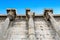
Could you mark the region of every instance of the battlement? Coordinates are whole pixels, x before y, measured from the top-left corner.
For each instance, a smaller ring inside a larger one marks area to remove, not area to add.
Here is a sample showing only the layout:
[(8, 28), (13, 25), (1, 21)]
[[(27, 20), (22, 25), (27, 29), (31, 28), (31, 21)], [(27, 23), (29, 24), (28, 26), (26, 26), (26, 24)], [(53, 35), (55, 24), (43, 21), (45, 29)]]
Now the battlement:
[[(16, 40), (60, 40), (60, 25), (59, 25), (60, 24), (60, 14), (54, 14), (52, 9), (46, 9), (44, 10), (43, 14), (36, 15), (36, 13), (35, 12), (31, 12), (30, 9), (26, 9), (26, 14), (25, 15), (19, 15), (16, 13), (16, 9), (7, 9), (7, 15), (0, 15), (0, 29), (1, 31), (0, 32), (2, 34), (2, 37), (1, 37), (1, 35), (0, 35), (0, 40), (15, 40), (16, 39)], [(2, 30), (1, 30), (2, 27)], [(4, 30), (2, 31), (2, 30)], [(5, 34), (7, 34), (5, 35)], [(7, 35), (7, 37), (6, 36)], [(3, 38), (3, 37), (5, 37)], [(2, 33), (1, 32), (2, 32)], [(1, 39), (2, 38), (2, 39)]]
[[(53, 13), (53, 9), (48, 9), (44, 9), (44, 12), (42, 14), (38, 14), (38, 15), (34, 12), (33, 12), (35, 15), (35, 17), (43, 16), (42, 17), (44, 16), (44, 13), (49, 12), (51, 10), (51, 11), (53, 14), (53, 16), (59, 17), (60, 15), (60, 14), (55, 14)], [(7, 12), (8, 13), (10, 11), (14, 11), (16, 16), (19, 16), (26, 17), (27, 16), (27, 12), (31, 11), (30, 10), (28, 7), (26, 10), (26, 15), (22, 15), (19, 13), (21, 15), (19, 15), (16, 13), (16, 9), (12, 9), (10, 8), (6, 10)], [(0, 15), (0, 16), (5, 17), (7, 17), (8, 14), (6, 15), (2, 14), (4, 15)]]

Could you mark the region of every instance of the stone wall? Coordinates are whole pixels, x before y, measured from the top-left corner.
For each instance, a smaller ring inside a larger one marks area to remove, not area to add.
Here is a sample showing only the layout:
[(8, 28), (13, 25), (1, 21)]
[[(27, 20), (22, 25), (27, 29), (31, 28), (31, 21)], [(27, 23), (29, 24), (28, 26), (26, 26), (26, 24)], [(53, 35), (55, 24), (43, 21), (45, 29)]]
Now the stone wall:
[[(26, 16), (24, 15), (23, 16), (21, 15), (22, 16), (18, 15), (16, 17), (14, 21), (11, 21), (11, 23), (10, 23), (9, 28), (7, 29), (7, 33), (6, 34), (7, 34), (6, 40), (31, 40), (29, 39), (29, 33), (28, 33), (29, 31), (28, 30), (29, 30), (29, 27), (28, 27), (28, 20), (26, 19)], [(55, 30), (51, 24), (51, 23), (46, 21), (44, 18), (43, 15), (35, 15), (35, 17), (33, 18), (33, 21), (34, 21), (34, 26), (35, 28), (34, 28), (35, 34), (34, 33), (36, 40), (59, 40), (59, 36), (57, 34)], [(7, 15), (5, 16), (4, 14), (3, 16), (0, 16), (0, 25), (2, 25), (4, 21), (7, 18)], [(60, 23), (60, 15), (54, 15), (54, 17), (57, 22)], [(0, 26), (1, 27), (1, 26)], [(33, 30), (32, 30), (33, 31)], [(30, 31), (31, 32), (31, 31)], [(35, 40), (35, 39), (34, 40)]]

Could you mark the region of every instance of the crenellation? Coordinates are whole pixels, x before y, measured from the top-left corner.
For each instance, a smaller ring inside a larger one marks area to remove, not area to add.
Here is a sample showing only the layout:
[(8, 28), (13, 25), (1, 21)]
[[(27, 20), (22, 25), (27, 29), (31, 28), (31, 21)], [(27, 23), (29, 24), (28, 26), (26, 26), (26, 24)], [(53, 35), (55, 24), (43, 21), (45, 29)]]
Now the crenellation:
[[(36, 15), (36, 13), (35, 12), (31, 12), (29, 8), (28, 9), (26, 9), (26, 15), (17, 15), (17, 13), (16, 13), (16, 9), (7, 9), (7, 15), (0, 15), (0, 21), (1, 23), (0, 23), (0, 30), (1, 30), (1, 27), (4, 27), (2, 29), (4, 29), (5, 32), (1, 31), (6, 34), (5, 36), (5, 38), (3, 38), (4, 40), (60, 40), (59, 38), (60, 38), (59, 36), (59, 32), (58, 32), (60, 30), (59, 28), (54, 28), (54, 27), (59, 27), (59, 25), (56, 25), (56, 23), (55, 22), (57, 22), (57, 24), (59, 24), (60, 23), (60, 15), (53, 14), (53, 10), (52, 9), (45, 9), (44, 12), (43, 12), (44, 14), (43, 15), (41, 14), (40, 15)], [(1, 26), (2, 24), (3, 26)], [(5, 27), (7, 28), (5, 29)], [(55, 30), (58, 30), (58, 31)], [(48, 20), (50, 20), (48, 21)], [(12, 25), (14, 25), (12, 26)], [(6, 32), (6, 31), (8, 31)], [(10, 19), (11, 18), (11, 19)], [(11, 21), (12, 20), (12, 21)], [(12, 23), (13, 23), (13, 24)], [(11, 24), (12, 24), (12, 25)], [(54, 25), (55, 25), (55, 26)], [(2, 35), (1, 35), (2, 36)], [(3, 35), (4, 36), (4, 35)], [(7, 36), (6, 36), (7, 35)]]

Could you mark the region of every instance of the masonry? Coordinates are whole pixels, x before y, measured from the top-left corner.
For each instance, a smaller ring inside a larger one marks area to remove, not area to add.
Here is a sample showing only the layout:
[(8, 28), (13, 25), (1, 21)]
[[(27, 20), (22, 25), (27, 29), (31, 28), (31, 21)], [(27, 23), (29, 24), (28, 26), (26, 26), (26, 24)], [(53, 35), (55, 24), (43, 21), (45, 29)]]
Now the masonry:
[(26, 15), (17, 15), (17, 14), (15, 9), (7, 9), (7, 15), (0, 15), (0, 40), (60, 40), (60, 13), (59, 15), (57, 14), (53, 14), (53, 10), (51, 9), (45, 9), (42, 16), (41, 14), (39, 15), (35, 15), (35, 13), (30, 11), (30, 9), (26, 9)]

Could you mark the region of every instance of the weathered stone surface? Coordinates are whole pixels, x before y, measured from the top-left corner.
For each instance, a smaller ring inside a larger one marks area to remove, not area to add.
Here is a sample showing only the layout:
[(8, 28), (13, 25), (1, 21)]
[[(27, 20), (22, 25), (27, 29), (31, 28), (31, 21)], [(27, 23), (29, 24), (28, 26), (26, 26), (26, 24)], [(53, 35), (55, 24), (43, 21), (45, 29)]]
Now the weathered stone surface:
[[(56, 27), (56, 25), (58, 26), (58, 23), (60, 23), (60, 15), (53, 15), (54, 16), (54, 20), (53, 20), (49, 18), (52, 21), (48, 22), (47, 20), (44, 19), (43, 15), (35, 15), (33, 19), (33, 16), (32, 16), (33, 14), (29, 14), (29, 15), (27, 14), (28, 16), (27, 16), (28, 20), (26, 19), (26, 15), (17, 15), (17, 17), (15, 19), (15, 20), (10, 22), (9, 28), (7, 30), (6, 34), (7, 36), (4, 36), (4, 37), (7, 37), (5, 39), (3, 39), (0, 36), (1, 40), (5, 40), (6, 39), (6, 40), (60, 40), (59, 38), (60, 38), (59, 35), (57, 34), (56, 30), (60, 30), (59, 28), (56, 29), (56, 28), (54, 29), (54, 27)], [(5, 21), (4, 20), (7, 18), (7, 15), (0, 15), (0, 29), (1, 29), (1, 25), (3, 25), (4, 26), (3, 24)], [(4, 25), (7, 26), (8, 25), (9, 21), (6, 22), (7, 25)], [(55, 25), (55, 26), (53, 27), (52, 24), (53, 23), (53, 25)], [(57, 24), (55, 23), (56, 20)], [(1, 33), (1, 30), (0, 30), (0, 33)], [(21, 18), (21, 16), (23, 17)], [(26, 12), (29, 13), (29, 12)], [(30, 10), (28, 9), (30, 11)], [(52, 17), (51, 17), (52, 18)], [(27, 20), (27, 21), (26, 21)], [(55, 21), (54, 20), (55, 20)], [(12, 23), (13, 23), (13, 24)], [(12, 25), (11, 24), (12, 24)], [(56, 24), (56, 25), (55, 25)], [(0, 35), (1, 35), (1, 34)]]
[[(35, 31), (36, 35), (35, 33), (37, 40), (60, 40), (57, 38), (59, 38), (56, 34), (55, 30), (54, 29), (51, 24), (48, 23), (47, 25), (47, 23), (44, 19), (43, 17), (38, 17), (34, 18), (34, 23), (36, 28)], [(24, 20), (19, 19), (15, 19), (16, 20), (13, 24), (13, 26), (10, 26), (9, 30), (8, 28), (8, 35), (7, 40), (22, 40), (23, 39), (24, 40), (28, 40), (28, 34), (26, 33), (28, 33), (27, 29), (28, 27), (26, 25), (26, 19)], [(56, 21), (60, 23), (60, 17), (55, 17)], [(0, 22), (3, 22), (4, 20), (5, 19), (1, 19)], [(23, 35), (20, 34), (25, 34), (22, 36), (25, 36), (25, 38), (21, 36)], [(3, 24), (1, 23), (0, 23), (1, 26)], [(1, 18), (1, 17), (0, 16), (0, 18)], [(17, 20), (18, 20), (18, 21), (17, 22)], [(49, 24), (49, 25), (48, 26), (48, 24)], [(21, 37), (22, 37), (23, 38), (21, 38)]]

